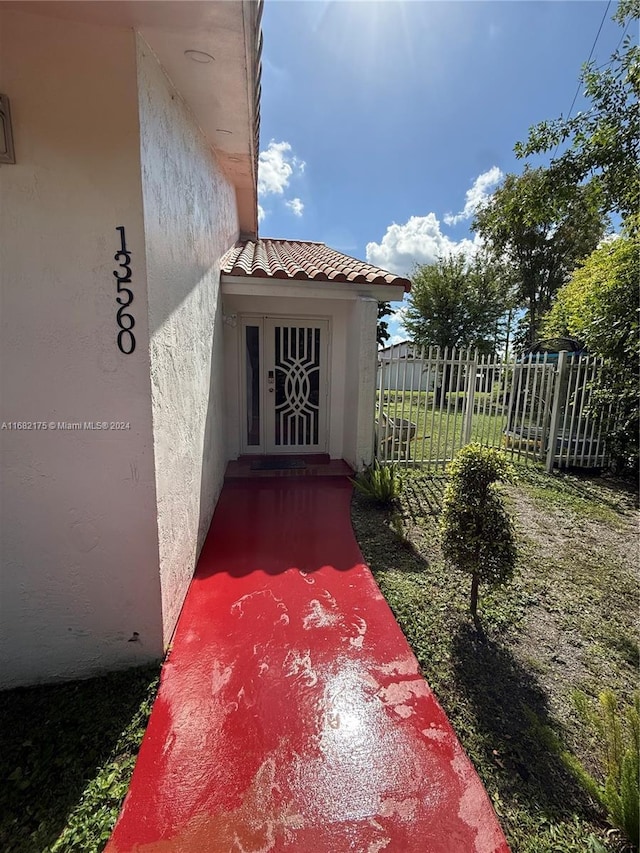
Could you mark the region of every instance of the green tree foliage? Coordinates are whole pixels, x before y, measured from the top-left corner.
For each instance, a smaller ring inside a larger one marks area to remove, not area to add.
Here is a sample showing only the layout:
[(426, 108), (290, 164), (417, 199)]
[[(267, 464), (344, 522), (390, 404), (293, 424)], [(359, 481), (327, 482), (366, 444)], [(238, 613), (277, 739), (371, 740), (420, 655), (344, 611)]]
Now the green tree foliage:
[(565, 282), (578, 261), (587, 257), (597, 245), (605, 230), (605, 221), (600, 211), (597, 188), (574, 186), (557, 195), (552, 174), (547, 169), (526, 167), (520, 176), (510, 174), (486, 204), (477, 211), (472, 227), (481, 235), (497, 263), (504, 263), (516, 284), (517, 303), (526, 309), (523, 333), (520, 337), (523, 342), (532, 343), (539, 338), (540, 319), (550, 308), (553, 296)]
[(480, 582), (493, 586), (504, 584), (513, 576), (517, 554), (515, 534), (512, 521), (495, 486), (496, 482), (512, 479), (512, 467), (503, 454), (492, 448), (485, 448), (478, 444), (469, 444), (459, 452), (447, 468), (450, 479), (445, 490), (440, 528), (444, 556), (461, 570), (471, 575), (470, 608), (473, 618), (477, 619), (478, 592)]
[(379, 346), (383, 346), (390, 337), (388, 330), (388, 323), (384, 318), (393, 315), (389, 302), (378, 302), (377, 319), (377, 327), (376, 332), (377, 342)]
[(612, 403), (618, 415), (616, 426), (608, 437), (612, 450), (620, 466), (633, 469), (637, 466), (639, 422), (638, 391), (640, 380), (640, 333), (638, 298), (638, 277), (640, 270), (640, 240), (635, 229), (635, 235), (618, 238), (599, 246), (573, 274), (569, 282), (558, 292), (556, 300), (545, 323), (545, 333), (552, 336), (569, 335), (582, 341), (590, 352), (607, 360), (606, 368), (598, 378), (594, 391), (595, 406), (606, 410)]
[(596, 733), (600, 756), (599, 779), (592, 776), (574, 756), (566, 752), (562, 754), (563, 759), (587, 791), (607, 812), (612, 823), (624, 832), (637, 851), (640, 841), (639, 810), (640, 800), (639, 784), (640, 766), (640, 694), (635, 695), (633, 705), (629, 707), (624, 715), (620, 713), (617, 700), (612, 691), (606, 690), (600, 694), (598, 707), (594, 709), (588, 698), (580, 692), (574, 693), (574, 699), (579, 715)]
[(637, 27), (632, 24), (640, 17), (640, 0), (620, 0), (614, 19), (625, 29), (632, 25), (632, 32), (626, 36), (605, 66), (599, 68), (592, 62), (584, 66), (581, 77), (586, 96), (592, 102), (589, 110), (567, 118), (561, 117), (549, 122), (541, 122), (530, 129), (527, 142), (515, 145), (516, 155), (523, 157), (556, 149), (568, 141), (569, 145), (560, 155), (552, 158), (550, 169), (551, 184), (556, 195), (560, 197), (587, 180), (599, 188), (598, 197), (604, 212), (617, 211), (626, 219), (639, 211), (640, 205), (640, 51), (637, 42)]
[(508, 307), (508, 287), (499, 270), (480, 257), (470, 262), (461, 257), (452, 255), (431, 265), (418, 265), (411, 279), (412, 283), (404, 324), (413, 342), (419, 346), (432, 346), (464, 348), (468, 347), (477, 348), (482, 352), (492, 352)]

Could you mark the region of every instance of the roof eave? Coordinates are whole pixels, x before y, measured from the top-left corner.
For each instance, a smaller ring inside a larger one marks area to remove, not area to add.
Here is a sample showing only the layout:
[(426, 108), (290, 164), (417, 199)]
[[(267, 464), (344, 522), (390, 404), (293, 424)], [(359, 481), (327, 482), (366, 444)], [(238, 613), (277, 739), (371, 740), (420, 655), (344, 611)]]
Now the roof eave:
[[(262, 42), (261, 32), (262, 0), (242, 0), (238, 2), (195, 1), (167, 2), (160, 0), (124, 0), (120, 2), (72, 2), (68, 0), (34, 0), (28, 3), (4, 0), (1, 7), (100, 27), (119, 27), (135, 30), (150, 47), (171, 83), (189, 109), (228, 179), (236, 191), (240, 234), (255, 237), (258, 229), (257, 176), (259, 149), (261, 58)], [(193, 62), (188, 56), (194, 52), (209, 57), (209, 62)]]
[[(332, 298), (345, 300), (370, 297), (378, 301), (401, 301), (404, 293), (403, 285), (376, 284), (365, 282), (360, 283), (331, 281), (311, 279), (291, 279), (237, 275), (222, 272), (221, 277), (222, 294), (242, 296), (256, 296), (263, 295), (283, 297)], [(266, 288), (270, 289), (265, 293)]]

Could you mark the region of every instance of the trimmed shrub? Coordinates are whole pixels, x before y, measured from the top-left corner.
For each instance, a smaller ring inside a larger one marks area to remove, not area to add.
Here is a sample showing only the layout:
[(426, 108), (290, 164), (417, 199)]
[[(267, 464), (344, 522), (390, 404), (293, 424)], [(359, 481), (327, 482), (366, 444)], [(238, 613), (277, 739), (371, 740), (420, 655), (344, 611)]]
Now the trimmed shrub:
[(445, 490), (440, 528), (442, 549), (446, 559), (471, 576), (470, 608), (473, 619), (477, 620), (478, 590), (481, 582), (491, 586), (504, 584), (512, 578), (515, 567), (517, 550), (513, 523), (495, 486), (496, 482), (512, 480), (513, 468), (502, 453), (492, 448), (486, 448), (476, 444), (470, 444), (461, 450), (447, 468), (450, 479)]

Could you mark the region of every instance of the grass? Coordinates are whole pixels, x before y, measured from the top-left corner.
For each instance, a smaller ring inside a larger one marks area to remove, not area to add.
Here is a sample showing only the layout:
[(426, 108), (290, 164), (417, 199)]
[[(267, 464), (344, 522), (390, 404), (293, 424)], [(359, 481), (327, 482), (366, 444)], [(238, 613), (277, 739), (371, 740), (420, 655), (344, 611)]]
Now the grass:
[[(434, 459), (443, 462), (450, 459), (465, 444), (464, 435), (465, 420), (464, 413), (464, 395), (459, 393), (448, 394), (447, 403), (441, 408), (434, 404), (433, 394), (424, 392), (397, 392), (389, 391), (385, 393), (384, 413), (391, 419), (403, 418), (416, 424), (415, 438), (410, 442), (408, 460)], [(508, 406), (498, 401), (496, 393), (477, 393), (474, 398), (474, 411), (471, 423), (471, 441), (499, 447), (504, 444), (503, 431), (506, 423)]]
[[(575, 687), (594, 697), (606, 686), (628, 700), (637, 683), (638, 653), (637, 513), (634, 497), (621, 482), (562, 474), (549, 476), (533, 466), (519, 466), (519, 483), (504, 490), (517, 522), (520, 544), (519, 569), (514, 583), (480, 598), (481, 633), (475, 631), (468, 614), (469, 579), (444, 564), (438, 544), (437, 526), (445, 478), (416, 470), (403, 472), (405, 486), (398, 510), (390, 514), (355, 495), (352, 520), (364, 554), (439, 699), (480, 774), (515, 853), (581, 853), (625, 850), (619, 834), (609, 832), (603, 815), (578, 786), (549, 744), (551, 732), (593, 771), (595, 748), (570, 699)], [(6, 853), (92, 853), (103, 850), (124, 798), (157, 687), (158, 666), (73, 683), (0, 692), (0, 717), (3, 723), (0, 750), (0, 849)]]
[(582, 791), (542, 733), (551, 731), (592, 770), (596, 751), (590, 735), (576, 713), (570, 694), (577, 688), (594, 697), (607, 686), (628, 701), (637, 683), (638, 652), (637, 515), (634, 497), (623, 484), (609, 479), (591, 479), (565, 474), (549, 476), (534, 466), (518, 466), (519, 483), (503, 490), (518, 529), (520, 552), (517, 577), (508, 587), (480, 596), (481, 632), (475, 631), (468, 612), (469, 579), (444, 564), (438, 543), (437, 527), (445, 478), (410, 469), (405, 475), (405, 489), (398, 509), (391, 515), (355, 495), (352, 510), (353, 522), (363, 553), (417, 656), (423, 670), (474, 763), (490, 795), (514, 853), (585, 853), (590, 850), (620, 851), (626, 848), (619, 834), (609, 831), (604, 816)]
[(159, 666), (129, 670), (79, 682), (23, 688), (0, 693), (0, 718), (2, 722), (2, 742), (0, 746), (0, 849), (6, 853), (90, 853), (104, 849), (126, 792), (157, 687)]

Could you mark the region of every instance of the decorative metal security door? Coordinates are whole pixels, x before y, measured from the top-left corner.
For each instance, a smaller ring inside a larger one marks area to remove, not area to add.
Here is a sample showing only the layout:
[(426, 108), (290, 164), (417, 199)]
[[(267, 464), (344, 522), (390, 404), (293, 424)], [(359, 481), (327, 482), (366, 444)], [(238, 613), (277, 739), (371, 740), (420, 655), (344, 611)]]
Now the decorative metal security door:
[(265, 383), (266, 453), (325, 452), (327, 445), (327, 363), (328, 321), (308, 321), (284, 320), (268, 318), (264, 322), (266, 379)]

